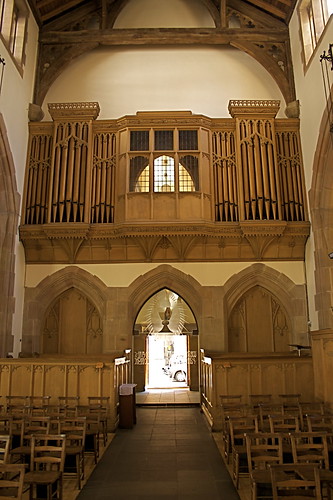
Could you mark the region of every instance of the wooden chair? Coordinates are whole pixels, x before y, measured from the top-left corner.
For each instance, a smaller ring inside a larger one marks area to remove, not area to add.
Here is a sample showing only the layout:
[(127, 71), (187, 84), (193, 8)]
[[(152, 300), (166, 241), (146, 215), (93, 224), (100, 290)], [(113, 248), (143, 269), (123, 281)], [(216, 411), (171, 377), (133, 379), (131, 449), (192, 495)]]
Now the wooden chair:
[(322, 401), (313, 401), (311, 402), (299, 402), (300, 415), (301, 427), (303, 431), (309, 430), (307, 423), (308, 417), (314, 416), (315, 418), (318, 416), (324, 415), (328, 412), (325, 403)]
[(271, 478), (269, 468), (271, 464), (283, 464), (282, 445), (282, 436), (277, 433), (260, 433), (246, 434), (245, 437), (246, 441), (247, 457), (251, 489), (251, 499), (256, 500), (260, 498), (271, 498), (272, 494), (271, 489)]
[(103, 441), (103, 445), (106, 446), (107, 440), (108, 423), (109, 409), (109, 403), (110, 397), (108, 396), (98, 397), (100, 396), (88, 396), (88, 410), (89, 414), (98, 414), (100, 422), (101, 428), (101, 433)]
[(29, 399), (29, 408), (28, 410), (30, 415), (34, 416), (38, 415), (42, 415), (47, 416), (49, 410), (51, 397), (49, 396), (30, 396)]
[(64, 416), (78, 416), (78, 410), (80, 397), (78, 396), (59, 396), (58, 399), (58, 408), (59, 414), (63, 415)]
[(10, 396), (6, 396), (6, 413), (9, 415), (23, 416), (28, 414), (29, 406), (29, 397), (27, 396), (18, 396), (12, 395)]
[(235, 417), (244, 417), (248, 411), (248, 405), (244, 405), (242, 402), (242, 395), (219, 395), (220, 402), (222, 425), (222, 436), (224, 447), (224, 454), (228, 463), (230, 458), (231, 448), (230, 438), (229, 423), (229, 419)]
[(300, 432), (300, 428), (299, 419), (297, 415), (288, 415), (284, 414), (282, 415), (269, 415), (268, 420), (269, 420), (270, 430), (271, 434), (272, 433), (276, 432), (281, 433)]
[(16, 460), (20, 461), (24, 463), (26, 462), (28, 463), (30, 459), (31, 447), (31, 442), (33, 434), (49, 434), (50, 426), (50, 417), (40, 416), (30, 416), (25, 418), (21, 420), (21, 430), (20, 441), (19, 446), (13, 447), (10, 451), (11, 461)]
[(9, 461), (10, 441), (10, 435), (0, 435), (0, 463), (8, 463)]
[(85, 450), (85, 454), (92, 454), (94, 458), (94, 462), (96, 465), (99, 455), (99, 449), (101, 426), (100, 418), (99, 414), (91, 414), (91, 413), (86, 416), (86, 429)]
[(9, 435), (10, 433), (10, 423), (11, 417), (7, 415), (1, 415), (0, 418), (0, 435)]
[(259, 412), (260, 426), (260, 430), (263, 432), (270, 432), (269, 416), (279, 416), (283, 415), (283, 404), (279, 403), (269, 403), (263, 402), (265, 403), (259, 403)]
[(65, 458), (66, 435), (62, 434), (58, 435), (52, 434), (48, 435), (33, 435), (31, 442), (31, 449), (30, 470), (25, 475), (25, 482), (30, 486), (29, 496), (30, 500), (34, 498), (45, 498), (48, 500), (55, 498), (61, 500), (63, 495), (63, 477)]
[(245, 434), (248, 433), (258, 433), (259, 429), (258, 424), (258, 416), (256, 415), (237, 418), (230, 418), (229, 423), (232, 460), (232, 477), (238, 490), (239, 484), (239, 480), (240, 474), (248, 474), (248, 467), (246, 441)]
[(318, 464), (309, 464), (304, 465), (293, 464), (271, 465), (270, 468), (273, 500), (284, 500), (287, 498), (295, 500), (311, 499), (318, 500), (322, 500), (319, 469)]
[(299, 433), (290, 434), (292, 453), (294, 463), (319, 463), (322, 468), (329, 469), (329, 461), (327, 439), (326, 433), (316, 432), (301, 432)]
[(333, 415), (331, 414), (307, 414), (306, 416), (307, 428), (309, 432), (333, 432)]
[(22, 464), (16, 464), (0, 463), (0, 500), (9, 500), (16, 499), (21, 500), (23, 495), (24, 480), (25, 472), (25, 466)]
[(86, 433), (86, 417), (65, 417), (59, 419), (59, 434), (64, 434), (66, 437), (66, 449), (65, 456), (64, 475), (75, 475), (77, 479), (77, 485), (78, 489), (81, 489), (81, 482), (84, 478), (85, 471), (84, 466), (84, 456)]

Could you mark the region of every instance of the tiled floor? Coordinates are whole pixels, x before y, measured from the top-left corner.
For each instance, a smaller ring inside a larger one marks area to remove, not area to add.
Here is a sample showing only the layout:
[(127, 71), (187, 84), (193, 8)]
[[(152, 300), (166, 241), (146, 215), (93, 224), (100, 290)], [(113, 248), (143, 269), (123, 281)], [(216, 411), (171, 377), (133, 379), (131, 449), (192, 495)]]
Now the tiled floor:
[(187, 388), (182, 388), (178, 389), (150, 389), (149, 391), (141, 392), (136, 392), (136, 403), (139, 405), (152, 405), (157, 404), (161, 405), (166, 404), (166, 405), (171, 404), (200, 404), (200, 399), (199, 392), (191, 391)]
[(142, 406), (137, 408), (137, 422), (132, 429), (118, 429), (111, 443), (78, 496), (78, 500), (104, 500), (108, 499), (123, 500), (159, 499), (164, 500), (191, 500), (206, 498), (210, 500), (240, 500), (237, 492), (203, 415), (198, 407), (170, 406), (163, 405), (159, 406)]

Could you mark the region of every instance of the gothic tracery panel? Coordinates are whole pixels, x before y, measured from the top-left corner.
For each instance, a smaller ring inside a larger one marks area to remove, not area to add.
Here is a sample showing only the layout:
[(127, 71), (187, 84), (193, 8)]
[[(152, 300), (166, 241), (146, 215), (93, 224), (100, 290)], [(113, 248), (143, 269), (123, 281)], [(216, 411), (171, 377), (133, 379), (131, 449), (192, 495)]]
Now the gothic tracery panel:
[(103, 344), (103, 328), (102, 321), (98, 312), (94, 305), (84, 295), (73, 287), (60, 295), (53, 305), (49, 309), (45, 317), (42, 335), (42, 352), (49, 354), (59, 354), (63, 353), (80, 354), (97, 354), (102, 352)]
[(237, 303), (231, 312), (228, 324), (228, 350), (231, 352), (285, 352), (290, 350), (290, 322), (284, 309), (277, 298), (272, 295), (269, 291), (260, 286), (255, 286), (248, 291)]

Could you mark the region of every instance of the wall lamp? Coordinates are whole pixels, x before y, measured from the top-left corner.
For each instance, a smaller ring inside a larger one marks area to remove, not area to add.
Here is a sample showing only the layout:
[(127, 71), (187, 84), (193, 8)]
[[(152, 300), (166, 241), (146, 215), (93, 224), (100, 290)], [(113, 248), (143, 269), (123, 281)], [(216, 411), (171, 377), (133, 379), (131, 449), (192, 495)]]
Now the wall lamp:
[[(333, 113), (332, 104), (331, 85), (329, 73), (329, 69), (333, 72), (333, 44), (329, 44), (328, 50), (323, 52), (320, 56), (320, 60), (322, 71), (322, 75), (324, 87), (325, 95), (327, 106), (327, 110), (330, 127), (330, 132), (333, 133)], [(322, 63), (325, 62), (325, 64)]]
[(323, 60), (327, 61), (331, 63), (331, 68), (329, 69), (333, 70), (333, 56), (332, 52), (333, 48), (333, 44), (329, 44), (329, 47), (327, 52), (327, 54), (325, 50), (321, 56), (320, 54), (320, 62), (324, 61)]
[(0, 83), (0, 95), (1, 93), (3, 78), (4, 71), (5, 65), (5, 60), (4, 58), (0, 56), (0, 63), (2, 66), (1, 70)]
[(330, 252), (328, 255), (330, 259), (333, 259), (333, 252)]

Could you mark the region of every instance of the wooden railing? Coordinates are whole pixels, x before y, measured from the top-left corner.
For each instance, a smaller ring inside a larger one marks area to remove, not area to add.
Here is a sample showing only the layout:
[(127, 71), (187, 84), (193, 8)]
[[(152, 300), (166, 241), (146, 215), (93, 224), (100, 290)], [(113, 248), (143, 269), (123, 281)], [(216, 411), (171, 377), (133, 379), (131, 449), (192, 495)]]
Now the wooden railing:
[(255, 354), (230, 353), (214, 354), (202, 353), (201, 364), (201, 402), (202, 408), (213, 430), (220, 430), (222, 425), (221, 416), (221, 404), (220, 395), (241, 395), (243, 403), (249, 403), (251, 394), (272, 394), (272, 401), (277, 400), (279, 395), (288, 393), (301, 394), (301, 401), (314, 401), (313, 365), (311, 356), (298, 356), (294, 354), (265, 353)]

